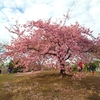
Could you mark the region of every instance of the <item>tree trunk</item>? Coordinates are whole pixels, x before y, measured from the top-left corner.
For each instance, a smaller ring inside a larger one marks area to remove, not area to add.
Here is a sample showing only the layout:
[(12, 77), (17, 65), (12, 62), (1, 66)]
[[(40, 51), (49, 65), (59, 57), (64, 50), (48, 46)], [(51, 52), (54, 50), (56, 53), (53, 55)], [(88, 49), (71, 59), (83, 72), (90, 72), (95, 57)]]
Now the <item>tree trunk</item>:
[(65, 75), (65, 69), (60, 69), (60, 76), (64, 77)]

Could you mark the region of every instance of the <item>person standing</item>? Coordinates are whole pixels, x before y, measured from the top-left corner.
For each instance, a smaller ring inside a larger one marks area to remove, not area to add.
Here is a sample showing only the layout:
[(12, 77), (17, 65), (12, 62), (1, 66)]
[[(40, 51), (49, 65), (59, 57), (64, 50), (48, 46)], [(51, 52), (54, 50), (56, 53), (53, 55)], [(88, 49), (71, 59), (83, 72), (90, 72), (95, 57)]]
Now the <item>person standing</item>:
[(83, 66), (83, 64), (81, 60), (78, 65), (78, 68), (79, 72), (82, 72)]
[(94, 75), (95, 67), (93, 66), (92, 65), (91, 70), (92, 75)]
[(8, 71), (11, 75), (12, 71), (12, 67), (10, 65), (8, 68)]

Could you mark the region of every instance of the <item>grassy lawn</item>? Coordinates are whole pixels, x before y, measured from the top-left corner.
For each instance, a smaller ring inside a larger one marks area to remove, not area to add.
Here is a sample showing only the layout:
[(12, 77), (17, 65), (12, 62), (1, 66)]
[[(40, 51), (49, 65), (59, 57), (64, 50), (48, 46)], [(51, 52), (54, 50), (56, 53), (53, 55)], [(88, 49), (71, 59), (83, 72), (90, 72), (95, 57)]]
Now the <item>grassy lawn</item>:
[(81, 80), (73, 80), (72, 77), (67, 76), (62, 78), (59, 78), (58, 76), (58, 72), (56, 71), (44, 71), (46, 72), (42, 72), (35, 74), (37, 75), (32, 74), (21, 76), (19, 76), (15, 74), (8, 74), (0, 75), (0, 100), (100, 100), (100, 73), (95, 73), (95, 74), (93, 77), (89, 72), (86, 77)]

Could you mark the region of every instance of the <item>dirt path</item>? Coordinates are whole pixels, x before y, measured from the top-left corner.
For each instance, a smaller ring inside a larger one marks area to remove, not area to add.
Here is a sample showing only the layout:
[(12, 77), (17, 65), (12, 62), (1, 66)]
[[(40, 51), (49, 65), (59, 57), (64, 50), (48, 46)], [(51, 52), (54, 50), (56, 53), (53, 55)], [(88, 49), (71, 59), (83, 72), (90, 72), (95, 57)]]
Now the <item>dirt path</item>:
[(18, 73), (14, 75), (16, 76), (20, 76), (29, 75), (33, 74), (31, 75), (37, 75), (35, 74), (42, 72), (40, 71), (36, 71), (34, 72), (28, 72)]

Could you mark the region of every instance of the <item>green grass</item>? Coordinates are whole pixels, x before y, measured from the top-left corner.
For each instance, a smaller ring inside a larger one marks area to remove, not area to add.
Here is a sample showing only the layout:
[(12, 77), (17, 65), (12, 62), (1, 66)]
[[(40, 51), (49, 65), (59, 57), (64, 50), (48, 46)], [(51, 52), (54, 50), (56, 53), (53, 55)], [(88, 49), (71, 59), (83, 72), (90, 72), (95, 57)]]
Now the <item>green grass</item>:
[(67, 76), (62, 78), (59, 78), (58, 76), (58, 72), (56, 71), (44, 71), (46, 72), (41, 72), (35, 75), (29, 74), (31, 75), (18, 76), (15, 74), (8, 74), (0, 75), (0, 100), (100, 100), (100, 73), (95, 73), (95, 74), (93, 77), (89, 72), (86, 77), (81, 80), (73, 80), (72, 77)]

